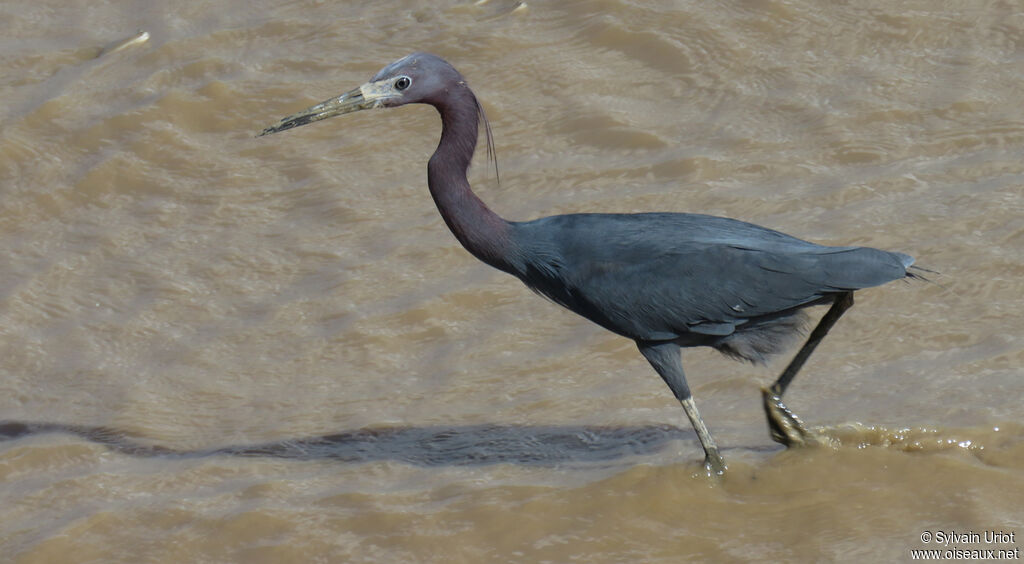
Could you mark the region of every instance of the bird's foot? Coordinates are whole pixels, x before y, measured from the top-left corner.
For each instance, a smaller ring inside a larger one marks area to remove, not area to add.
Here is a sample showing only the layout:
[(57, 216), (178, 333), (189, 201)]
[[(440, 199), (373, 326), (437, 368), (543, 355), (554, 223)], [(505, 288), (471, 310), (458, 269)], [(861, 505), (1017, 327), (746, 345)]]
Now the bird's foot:
[(704, 465), (705, 470), (712, 476), (720, 476), (724, 474), (727, 468), (724, 460), (716, 449), (705, 453), (706, 455)]
[(772, 439), (788, 447), (801, 446), (811, 446), (820, 444), (820, 439), (816, 434), (808, 430), (800, 420), (782, 401), (781, 396), (766, 388), (762, 388), (764, 407)]

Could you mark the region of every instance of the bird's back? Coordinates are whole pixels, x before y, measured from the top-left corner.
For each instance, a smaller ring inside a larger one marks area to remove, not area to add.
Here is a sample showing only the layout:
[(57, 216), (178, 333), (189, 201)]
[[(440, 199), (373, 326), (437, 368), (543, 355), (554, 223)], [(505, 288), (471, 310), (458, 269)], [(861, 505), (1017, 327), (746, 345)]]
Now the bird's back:
[(736, 220), (698, 214), (652, 213), (644, 214), (570, 214), (512, 224), (513, 238), (522, 251), (514, 273), (533, 289), (573, 311), (617, 333), (638, 340), (675, 340), (683, 344), (714, 346), (734, 333), (771, 326), (773, 320), (786, 318), (801, 308), (828, 300), (836, 293), (874, 286), (905, 277), (913, 259), (907, 255), (863, 247), (829, 247), (807, 242), (780, 232)]

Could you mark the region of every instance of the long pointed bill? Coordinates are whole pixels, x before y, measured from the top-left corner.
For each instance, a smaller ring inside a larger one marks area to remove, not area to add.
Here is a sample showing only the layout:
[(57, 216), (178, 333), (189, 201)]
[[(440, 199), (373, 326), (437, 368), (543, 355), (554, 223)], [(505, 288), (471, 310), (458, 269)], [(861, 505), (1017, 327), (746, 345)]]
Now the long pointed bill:
[(335, 116), (371, 108), (379, 107), (385, 97), (378, 84), (369, 83), (360, 87), (315, 105), (302, 111), (284, 118), (277, 124), (264, 129), (258, 136), (266, 135), (283, 131)]

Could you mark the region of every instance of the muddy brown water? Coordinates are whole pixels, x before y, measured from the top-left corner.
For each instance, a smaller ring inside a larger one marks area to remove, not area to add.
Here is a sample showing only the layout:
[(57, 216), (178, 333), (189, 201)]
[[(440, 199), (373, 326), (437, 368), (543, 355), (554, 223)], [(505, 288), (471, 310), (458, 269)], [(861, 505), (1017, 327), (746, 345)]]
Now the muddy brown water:
[[(1024, 544), (1024, 108), (1024, 9), (1016, 2), (509, 2), (126, 2), (83, 5), (15, 0), (0, 5), (0, 252), (0, 560), (12, 562), (464, 562), (906, 561), (914, 549), (1019, 550)], [(480, 157), (470, 179), (491, 207), (512, 220), (576, 211), (690, 211), (737, 217), (827, 244), (860, 244), (907, 252), (940, 274), (936, 284), (896, 283), (863, 292), (790, 389), (787, 404), (840, 440), (838, 447), (783, 451), (767, 435), (758, 392), (785, 364), (750, 367), (701, 349), (683, 353), (691, 387), (732, 471), (718, 482), (700, 474), (700, 447), (678, 404), (631, 344), (534, 296), (516, 280), (476, 262), (448, 233), (425, 189), (425, 165), (440, 130), (435, 112), (422, 106), (355, 114), (258, 140), (253, 135), (279, 118), (362, 83), (385, 64), (416, 49), (439, 53), (460, 68), (486, 107), (497, 143), (501, 183)], [(150, 40), (96, 56), (143, 29)]]

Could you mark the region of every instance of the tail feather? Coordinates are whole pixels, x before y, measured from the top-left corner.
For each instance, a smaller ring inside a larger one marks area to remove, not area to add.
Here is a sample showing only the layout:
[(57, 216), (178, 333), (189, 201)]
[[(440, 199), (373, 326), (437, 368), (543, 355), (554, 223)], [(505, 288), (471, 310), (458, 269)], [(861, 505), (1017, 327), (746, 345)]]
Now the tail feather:
[(937, 271), (918, 266), (909, 266), (905, 278), (911, 280), (920, 281), (936, 285), (943, 288), (946, 287), (921, 273), (926, 273), (934, 275), (941, 276), (941, 273)]

